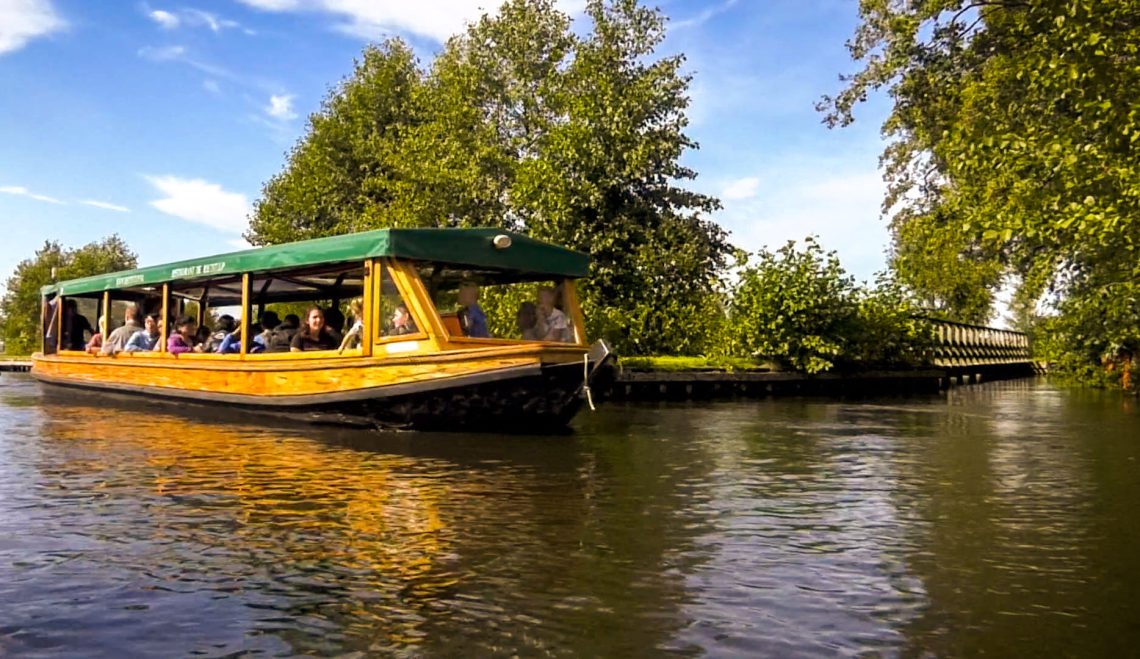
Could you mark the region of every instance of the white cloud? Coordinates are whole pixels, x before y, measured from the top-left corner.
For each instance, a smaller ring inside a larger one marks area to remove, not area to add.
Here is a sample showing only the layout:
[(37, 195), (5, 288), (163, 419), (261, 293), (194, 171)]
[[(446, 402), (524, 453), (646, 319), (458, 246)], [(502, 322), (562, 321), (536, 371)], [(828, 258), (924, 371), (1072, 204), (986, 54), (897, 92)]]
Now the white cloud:
[(190, 179), (167, 175), (163, 176), (145, 176), (146, 180), (162, 194), (163, 198), (150, 202), (152, 206), (169, 215), (208, 226), (225, 232), (238, 233), (247, 228), (247, 217), (251, 209), (249, 202), (244, 194), (224, 190), (220, 185), (200, 179)]
[[(199, 27), (204, 27), (215, 33), (219, 33), (226, 29), (242, 28), (238, 22), (225, 18), (213, 13), (193, 8), (184, 8), (174, 11), (159, 9), (151, 10), (144, 4), (143, 9), (148, 17), (164, 29), (173, 30), (182, 27), (194, 28)], [(252, 30), (242, 29), (247, 34), (255, 34)]]
[(0, 0), (0, 54), (18, 50), (35, 38), (42, 37), (65, 28), (66, 24), (55, 11), (50, 0)]
[(119, 212), (130, 212), (130, 208), (116, 204), (95, 200), (81, 200), (79, 203), (97, 208)]
[[(486, 9), (495, 7), (499, 3), (486, 0), (421, 0), (410, 2), (398, 2), (375, 0), (240, 0), (243, 4), (265, 11), (327, 13), (340, 20), (336, 27), (341, 31), (368, 39), (373, 39), (393, 31), (400, 31), (443, 41), (464, 29), (466, 24), (482, 15)], [(558, 7), (573, 14), (583, 8), (583, 0), (558, 0)]]
[(731, 181), (725, 186), (720, 196), (725, 200), (732, 201), (750, 199), (756, 196), (759, 190), (761, 182), (758, 177), (746, 177)]
[(170, 46), (158, 47), (147, 46), (139, 49), (138, 55), (143, 58), (161, 62), (164, 61), (178, 60), (184, 58), (187, 52), (185, 46), (175, 45)]
[(38, 201), (55, 204), (64, 204), (64, 202), (56, 198), (45, 195), (33, 193), (25, 187), (21, 186), (0, 186), (0, 193), (26, 197)]
[(164, 29), (174, 29), (178, 27), (180, 23), (179, 17), (165, 10), (153, 10), (148, 13), (148, 17), (157, 23)]
[(196, 9), (184, 9), (181, 13), (182, 18), (189, 26), (202, 26), (206, 27), (216, 34), (225, 29), (241, 27), (236, 21), (226, 19), (212, 13)]
[(202, 61), (192, 56), (188, 49), (180, 45), (172, 45), (163, 47), (157, 47), (149, 46), (139, 49), (138, 56), (158, 63), (173, 62), (186, 65), (211, 77), (202, 84), (206, 90), (212, 93), (220, 93), (220, 88), (215, 79), (225, 80), (239, 86), (258, 90), (265, 93), (274, 94), (283, 87), (274, 81), (241, 74), (221, 66)]
[(682, 29), (695, 27), (699, 27), (716, 16), (727, 11), (739, 2), (739, 0), (725, 0), (725, 2), (710, 8), (704, 10), (695, 16), (690, 18), (677, 21), (672, 24), (673, 29)]
[(267, 11), (288, 11), (298, 9), (301, 3), (297, 0), (239, 0), (245, 4), (255, 8)]
[(275, 95), (270, 96), (269, 104), (265, 109), (266, 114), (275, 119), (283, 121), (291, 120), (297, 117), (292, 105), (293, 99), (293, 95)]

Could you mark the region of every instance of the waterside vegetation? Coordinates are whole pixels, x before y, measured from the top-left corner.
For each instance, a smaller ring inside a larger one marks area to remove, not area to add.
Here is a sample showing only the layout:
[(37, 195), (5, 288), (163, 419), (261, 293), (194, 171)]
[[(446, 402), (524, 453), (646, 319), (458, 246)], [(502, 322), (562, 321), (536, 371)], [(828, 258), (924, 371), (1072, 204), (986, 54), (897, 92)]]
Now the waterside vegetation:
[(894, 237), (892, 267), (900, 282), (950, 319), (972, 321), (988, 319), (996, 291), (1012, 282), (1015, 327), (1032, 333), (1040, 357), (1052, 363), (1053, 371), (1090, 384), (1127, 384), (1140, 348), (1140, 112), (1135, 93), (1140, 87), (1140, 1), (1136, 0), (947, 0), (939, 2), (860, 0), (860, 23), (848, 49), (863, 68), (845, 79), (848, 86), (820, 104), (833, 126), (851, 123), (855, 107), (876, 90), (887, 90), (894, 107), (882, 129), (889, 142), (881, 158), (889, 190), (883, 206), (891, 212)]
[[(57, 241), (48, 241), (31, 257), (19, 263), (6, 283), (6, 288), (0, 300), (0, 337), (3, 341), (6, 355), (17, 356), (29, 355), (40, 347), (41, 288), (56, 281), (131, 269), (137, 266), (137, 256), (117, 234), (76, 248), (67, 248)], [(90, 318), (90, 322), (94, 324), (96, 319)]]
[[(883, 205), (892, 227), (891, 270), (869, 284), (856, 282), (815, 238), (752, 254), (739, 252), (712, 218), (720, 200), (688, 189), (698, 173), (680, 164), (684, 152), (699, 147), (686, 133), (690, 78), (682, 55), (658, 56), (668, 21), (662, 12), (632, 0), (588, 0), (583, 24), (576, 24), (550, 0), (510, 0), (454, 36), (426, 67), (399, 37), (365, 48), (352, 73), (333, 87), (278, 173), (266, 182), (245, 237), (260, 246), (386, 227), (501, 227), (590, 253), (594, 263), (580, 290), (589, 336), (607, 339), (630, 364), (659, 368), (789, 369), (808, 373), (920, 365), (928, 360), (932, 336), (921, 314), (971, 324), (991, 321), (998, 288), (1014, 283), (1013, 325), (1031, 334), (1038, 358), (1084, 383), (1127, 386), (1140, 345), (1140, 115), (1134, 96), (1140, 85), (1140, 0), (948, 1), (936, 2), (860, 0), (861, 23), (848, 48), (863, 69), (846, 78), (846, 87), (819, 105), (830, 125), (844, 126), (869, 93), (885, 89), (895, 104), (883, 130), (889, 141), (882, 160), (889, 191)], [(12, 349), (35, 334), (38, 289), (52, 265), (68, 266), (67, 277), (133, 266), (133, 256), (117, 238), (70, 253), (53, 243), (19, 267), (0, 306), (0, 323)], [(518, 306), (510, 292), (485, 300), (489, 308)]]

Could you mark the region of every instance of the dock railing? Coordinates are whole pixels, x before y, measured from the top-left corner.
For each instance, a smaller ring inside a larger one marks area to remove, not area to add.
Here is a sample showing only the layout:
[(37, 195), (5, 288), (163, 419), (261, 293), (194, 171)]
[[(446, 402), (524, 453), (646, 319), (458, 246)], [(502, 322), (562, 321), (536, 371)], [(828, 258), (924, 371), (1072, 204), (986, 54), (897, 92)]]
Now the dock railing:
[(933, 362), (936, 367), (953, 369), (979, 366), (1032, 365), (1033, 361), (1029, 337), (1024, 333), (1015, 331), (930, 318), (923, 318), (933, 326), (935, 333), (935, 342), (933, 352)]

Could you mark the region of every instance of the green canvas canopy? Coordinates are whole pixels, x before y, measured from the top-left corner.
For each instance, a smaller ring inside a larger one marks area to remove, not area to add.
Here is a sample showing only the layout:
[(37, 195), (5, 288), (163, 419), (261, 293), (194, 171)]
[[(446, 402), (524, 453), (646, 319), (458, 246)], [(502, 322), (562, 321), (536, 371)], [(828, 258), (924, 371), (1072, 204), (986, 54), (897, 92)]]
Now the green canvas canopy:
[[(121, 289), (147, 287), (167, 283), (247, 273), (265, 273), (302, 267), (363, 261), (368, 258), (385, 257), (558, 277), (578, 278), (587, 275), (589, 255), (536, 240), (520, 234), (493, 228), (425, 228), (421, 229), (385, 229), (302, 241), (235, 252), (66, 281), (43, 287), (42, 294), (76, 295)], [(510, 246), (497, 248), (492, 241), (498, 235), (510, 236)]]

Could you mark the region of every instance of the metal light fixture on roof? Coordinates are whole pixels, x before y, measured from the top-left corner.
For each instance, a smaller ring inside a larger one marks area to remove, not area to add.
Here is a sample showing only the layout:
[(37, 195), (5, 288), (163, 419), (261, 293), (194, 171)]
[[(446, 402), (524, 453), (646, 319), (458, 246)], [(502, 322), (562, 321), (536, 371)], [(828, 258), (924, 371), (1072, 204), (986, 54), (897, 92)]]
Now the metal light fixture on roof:
[(510, 247), (512, 243), (512, 240), (510, 236), (505, 234), (497, 234), (492, 240), (493, 246), (497, 249), (505, 249)]

